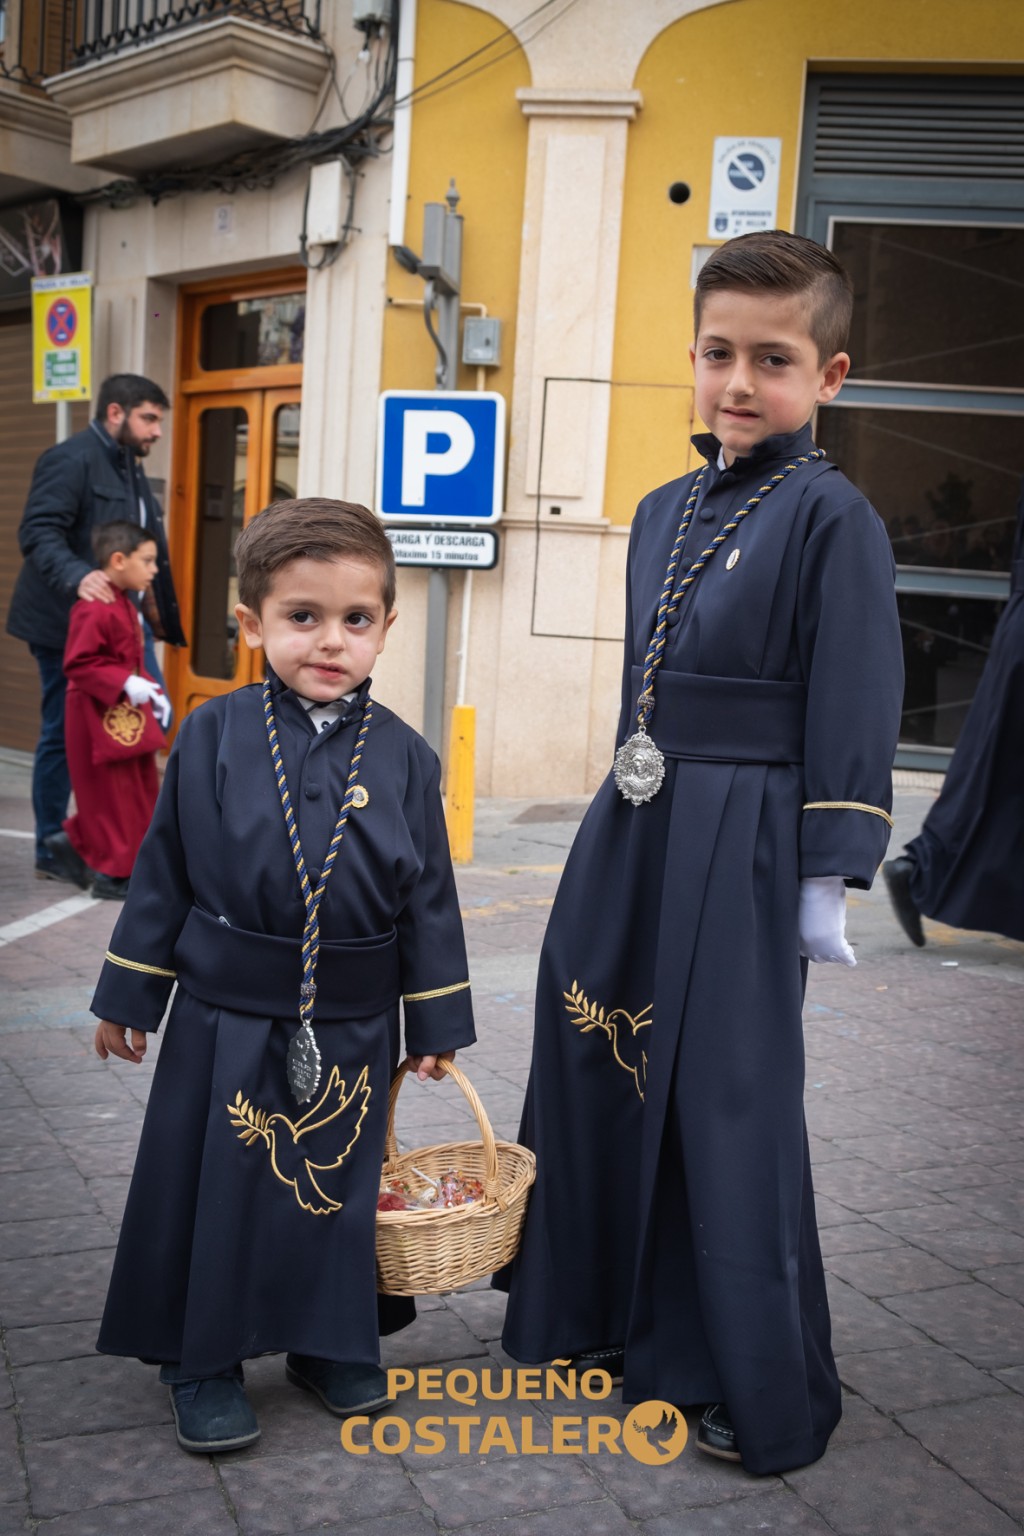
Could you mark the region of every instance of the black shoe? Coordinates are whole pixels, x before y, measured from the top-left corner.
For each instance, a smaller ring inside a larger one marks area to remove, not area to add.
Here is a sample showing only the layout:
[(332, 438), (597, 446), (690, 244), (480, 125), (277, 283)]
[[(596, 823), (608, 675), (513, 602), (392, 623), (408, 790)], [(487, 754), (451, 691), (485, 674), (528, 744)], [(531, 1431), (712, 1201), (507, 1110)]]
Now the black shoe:
[(93, 882), (92, 891), (93, 898), (112, 900), (124, 900), (128, 894), (129, 884), (129, 877), (118, 878), (109, 876), (102, 873), (97, 873)]
[(49, 855), (49, 860), (37, 862), (36, 871), (43, 876), (75, 884), (86, 890), (92, 879), (92, 872), (73, 846), (65, 832), (61, 831), (45, 838), (44, 843)]
[(245, 1448), (259, 1440), (260, 1432), (255, 1415), (248, 1401), (241, 1375), (231, 1374), (182, 1382), (169, 1387), (178, 1444), (186, 1451), (198, 1454), (216, 1454)]
[(696, 1444), (698, 1449), (708, 1454), (728, 1461), (739, 1462), (741, 1458), (730, 1416), (724, 1404), (719, 1403), (707, 1407), (701, 1417), (698, 1428)]
[(315, 1395), (330, 1412), (342, 1418), (357, 1414), (369, 1414), (391, 1404), (394, 1400), (388, 1393), (386, 1373), (377, 1366), (360, 1364), (347, 1364), (289, 1353), (286, 1357), (286, 1376), (291, 1383)]
[(587, 1351), (570, 1357), (571, 1364), (577, 1371), (577, 1380), (582, 1373), (592, 1370), (605, 1371), (610, 1377), (612, 1386), (622, 1385), (624, 1370), (624, 1347), (614, 1347), (605, 1349)]
[(916, 947), (924, 947), (926, 942), (920, 914), (913, 901), (910, 891), (910, 877), (914, 867), (911, 859), (902, 856), (882, 864), (882, 872), (896, 917), (905, 934)]

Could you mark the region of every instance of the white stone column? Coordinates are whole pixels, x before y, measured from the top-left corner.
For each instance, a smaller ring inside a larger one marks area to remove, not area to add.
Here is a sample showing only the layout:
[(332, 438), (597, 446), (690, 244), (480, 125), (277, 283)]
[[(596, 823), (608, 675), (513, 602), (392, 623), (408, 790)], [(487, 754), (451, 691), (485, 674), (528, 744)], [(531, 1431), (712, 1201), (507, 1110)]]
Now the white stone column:
[[(545, 404), (544, 379), (608, 380), (612, 366), (627, 129), (642, 103), (637, 90), (527, 89), (516, 93), (530, 125), (512, 415), (508, 508), (510, 515), (535, 517), (538, 490), (544, 517), (552, 503), (561, 508), (560, 519), (602, 520), (610, 391), (604, 384), (549, 382)], [(537, 485), (543, 417), (543, 484)]]

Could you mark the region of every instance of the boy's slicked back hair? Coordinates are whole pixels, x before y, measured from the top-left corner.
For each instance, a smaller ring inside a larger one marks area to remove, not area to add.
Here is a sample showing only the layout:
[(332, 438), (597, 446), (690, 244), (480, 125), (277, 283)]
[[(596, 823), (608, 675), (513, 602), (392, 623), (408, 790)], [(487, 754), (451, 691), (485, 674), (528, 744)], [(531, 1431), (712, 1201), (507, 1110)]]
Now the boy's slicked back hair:
[(276, 501), (261, 511), (243, 530), (235, 545), (239, 602), (258, 615), (278, 570), (301, 558), (325, 562), (340, 558), (360, 560), (379, 567), (385, 613), (394, 608), (396, 581), (393, 549), (380, 521), (366, 506), (325, 498), (314, 497)]
[(115, 553), (131, 555), (145, 543), (156, 543), (153, 533), (142, 525), (131, 521), (112, 521), (94, 525), (91, 532), (91, 543), (97, 566), (101, 570), (107, 566)]
[(716, 249), (699, 271), (694, 292), (694, 318), (695, 336), (699, 335), (703, 302), (710, 294), (721, 291), (740, 291), (778, 295), (805, 295), (808, 307), (807, 328), (817, 347), (819, 362), (823, 364), (846, 347), (852, 314), (853, 286), (848, 273), (831, 251), (813, 240), (778, 229), (737, 236)]

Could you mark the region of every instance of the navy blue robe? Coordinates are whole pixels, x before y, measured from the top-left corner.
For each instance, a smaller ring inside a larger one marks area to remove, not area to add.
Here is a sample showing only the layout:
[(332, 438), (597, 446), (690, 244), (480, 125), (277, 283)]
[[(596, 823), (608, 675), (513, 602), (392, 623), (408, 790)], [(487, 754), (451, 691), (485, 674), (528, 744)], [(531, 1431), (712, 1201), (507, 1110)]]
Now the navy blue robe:
[[(511, 1356), (528, 1362), (625, 1344), (625, 1401), (726, 1402), (747, 1469), (766, 1474), (820, 1457), (841, 1412), (802, 1109), (804, 1062), (801, 1015), (806, 966), (798, 954), (798, 895), (800, 878), (841, 874), (854, 886), (869, 887), (889, 839), (892, 763), (900, 718), (902, 667), (891, 550), (882, 524), (868, 503), (833, 466), (820, 462), (796, 469), (721, 546), (681, 605), (658, 677), (651, 735), (667, 756), (665, 782), (653, 800), (637, 807), (622, 798), (610, 774), (589, 809), (567, 862), (541, 954), (533, 1061), (521, 1138), (537, 1152), (538, 1170), (521, 1253), (497, 1283), (511, 1288), (503, 1342)], [(669, 556), (693, 475), (653, 491), (640, 505), (631, 534), (620, 743), (633, 733), (641, 672)], [(726, 472), (717, 469), (718, 440), (694, 439), (710, 461), (680, 567), (680, 575), (771, 473), (814, 445), (808, 430), (768, 440)]]
[[(403, 1000), (406, 1049), (414, 1056), (463, 1047), (474, 1039), (464, 940), (439, 792), (439, 764), (425, 741), (376, 701), (357, 777), (366, 795), (357, 796), (320, 908), (321, 943), (314, 1028), (323, 1060), (320, 1084), (311, 1101), (298, 1107), (286, 1082), (284, 1058), (297, 1024), (304, 908), (272, 767), (259, 685), (205, 703), (183, 722), (170, 758), (153, 823), (141, 849), (91, 1008), (102, 1019), (148, 1031), (157, 1030), (176, 979), (177, 988), (154, 1078), (98, 1343), (100, 1351), (180, 1364), (187, 1375), (208, 1376), (261, 1353), (287, 1350), (340, 1361), (377, 1362), (380, 1335), (413, 1319), (412, 1302), (375, 1294), (375, 1224), (389, 1085), (400, 1051), (399, 998)], [(337, 819), (368, 684), (338, 721), (317, 736), (299, 700), (273, 678), (278, 735), (303, 849), (314, 887)]]
[(917, 837), (905, 849), (914, 866), (909, 879), (912, 898), (920, 913), (955, 927), (993, 932), (1024, 941), (1024, 540), (1024, 494), (1019, 504), (1011, 571), (1011, 594), (993, 635), (989, 656), (965, 721), (940, 794)]

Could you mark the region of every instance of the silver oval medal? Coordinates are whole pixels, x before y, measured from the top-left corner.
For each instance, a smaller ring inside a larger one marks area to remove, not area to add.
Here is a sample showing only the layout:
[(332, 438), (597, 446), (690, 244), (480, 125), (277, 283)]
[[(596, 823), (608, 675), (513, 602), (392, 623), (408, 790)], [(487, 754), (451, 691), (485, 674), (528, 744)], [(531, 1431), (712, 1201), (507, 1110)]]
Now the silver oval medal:
[(321, 1066), (321, 1056), (312, 1030), (308, 1022), (303, 1022), (296, 1034), (289, 1043), (286, 1060), (286, 1072), (289, 1085), (298, 1103), (302, 1104), (310, 1099), (319, 1083)]
[(646, 732), (637, 732), (624, 743), (615, 754), (613, 769), (616, 784), (623, 796), (637, 806), (652, 799), (660, 788), (665, 776), (664, 756)]
[(726, 562), (726, 569), (730, 571), (735, 567), (739, 560), (740, 556), (740, 550), (736, 547), (730, 554)]

